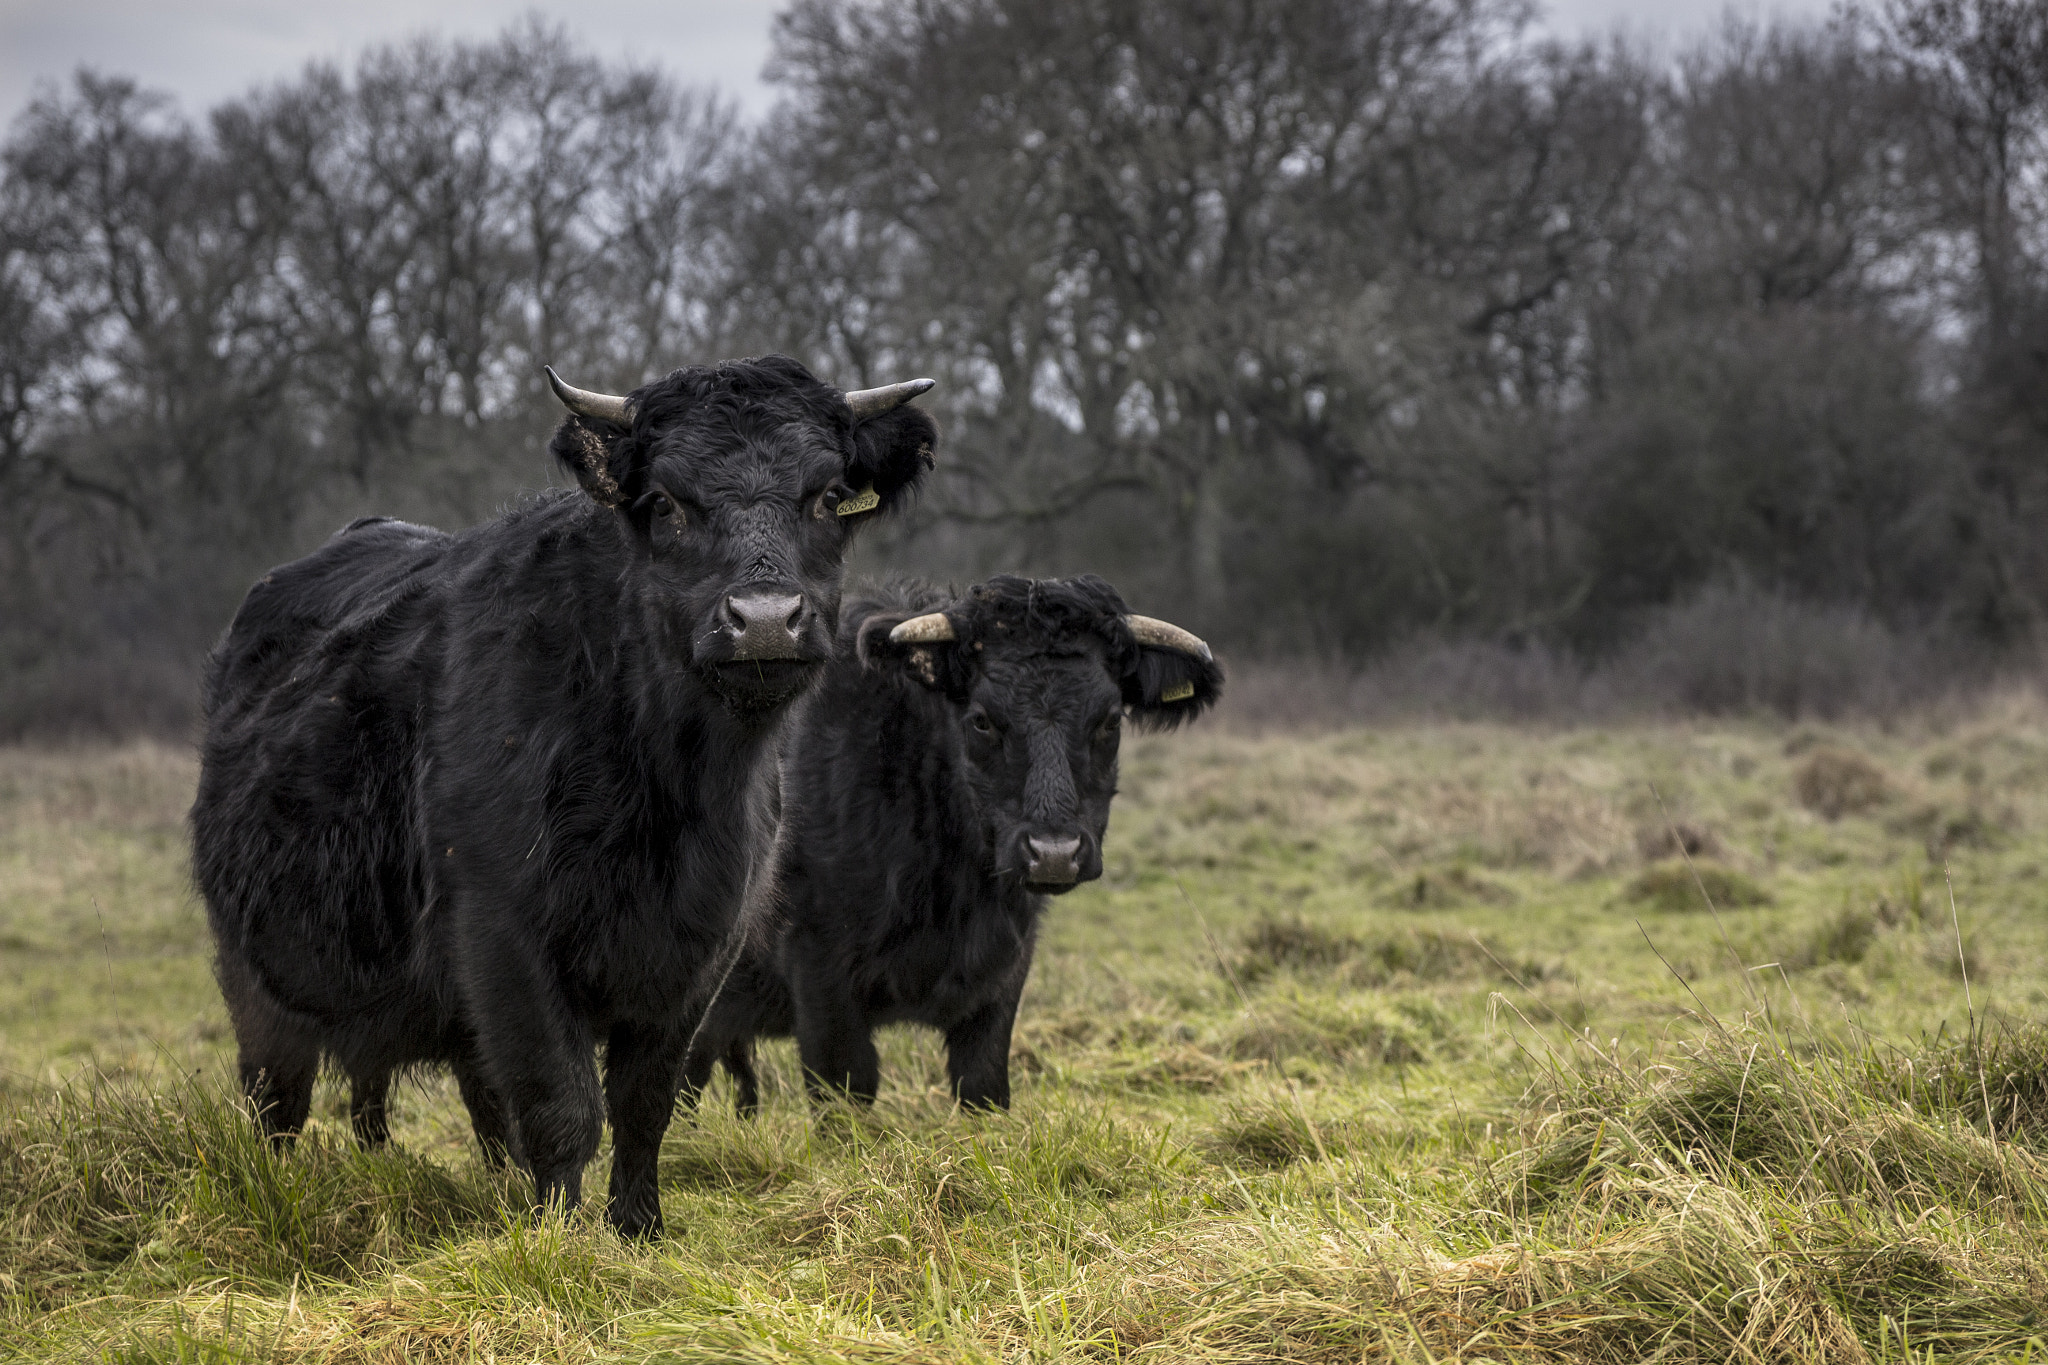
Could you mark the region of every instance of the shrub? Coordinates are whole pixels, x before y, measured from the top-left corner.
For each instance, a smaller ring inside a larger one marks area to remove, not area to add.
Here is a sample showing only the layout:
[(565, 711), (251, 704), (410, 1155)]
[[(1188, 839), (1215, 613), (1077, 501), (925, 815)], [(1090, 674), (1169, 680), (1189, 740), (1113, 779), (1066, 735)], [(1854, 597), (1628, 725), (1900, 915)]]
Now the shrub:
[(1768, 713), (1790, 718), (1890, 713), (1932, 695), (1959, 671), (1945, 666), (1928, 644), (1898, 635), (1860, 609), (1809, 603), (1739, 581), (1708, 586), (1690, 599), (1664, 609), (1601, 672), (1600, 681), (1620, 695), (1638, 698), (1664, 711), (1746, 714)]

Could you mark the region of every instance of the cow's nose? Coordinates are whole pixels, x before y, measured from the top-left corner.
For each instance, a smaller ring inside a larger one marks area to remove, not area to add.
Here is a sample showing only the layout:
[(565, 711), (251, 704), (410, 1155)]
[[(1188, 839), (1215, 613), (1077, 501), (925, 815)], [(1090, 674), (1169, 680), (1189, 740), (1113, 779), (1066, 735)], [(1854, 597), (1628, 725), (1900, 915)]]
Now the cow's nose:
[(749, 594), (729, 596), (726, 600), (727, 629), (733, 636), (734, 645), (733, 660), (740, 661), (796, 659), (803, 657), (799, 631), (805, 615), (804, 599), (798, 595)]
[(1062, 838), (1031, 836), (1026, 841), (1030, 856), (1026, 876), (1027, 883), (1042, 885), (1070, 885), (1077, 881), (1080, 873), (1079, 858), (1081, 840), (1078, 836)]

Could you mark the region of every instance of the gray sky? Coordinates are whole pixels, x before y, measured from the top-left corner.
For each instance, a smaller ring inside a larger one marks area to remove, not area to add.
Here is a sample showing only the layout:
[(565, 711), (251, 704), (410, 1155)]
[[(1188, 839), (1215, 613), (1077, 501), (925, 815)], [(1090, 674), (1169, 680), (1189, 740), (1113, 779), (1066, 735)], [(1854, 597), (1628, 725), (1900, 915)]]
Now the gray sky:
[[(767, 55), (770, 21), (782, 0), (577, 0), (431, 0), (428, 4), (375, 0), (0, 0), (0, 128), (14, 120), (40, 81), (62, 81), (80, 64), (139, 77), (146, 86), (172, 91), (191, 114), (255, 85), (292, 75), (308, 60), (327, 57), (348, 64), (364, 46), (428, 29), (456, 37), (487, 37), (527, 11), (564, 24), (598, 55), (661, 65), (690, 82), (717, 84), (752, 114), (764, 110), (773, 97), (758, 75)], [(1566, 36), (1624, 25), (1639, 37), (1701, 29), (1729, 8), (1724, 0), (1550, 0), (1548, 27)], [(1823, 15), (1832, 0), (1742, 0), (1734, 8), (1747, 14)]]

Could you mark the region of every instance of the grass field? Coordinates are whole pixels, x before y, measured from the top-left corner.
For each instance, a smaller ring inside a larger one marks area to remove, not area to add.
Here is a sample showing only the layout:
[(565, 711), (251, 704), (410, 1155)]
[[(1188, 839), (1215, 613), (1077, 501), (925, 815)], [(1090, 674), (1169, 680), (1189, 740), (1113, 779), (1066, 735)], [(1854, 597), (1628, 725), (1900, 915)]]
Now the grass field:
[(232, 1046), (187, 877), (181, 821), (195, 775), (189, 756), (162, 746), (0, 756), (0, 1358), (194, 1361), (861, 1360), (2048, 1360), (2048, 752), (2048, 705), (2013, 696), (1971, 713), (1878, 729), (1714, 723), (1563, 731), (1444, 725), (1261, 738), (1215, 730), (1129, 742), (1104, 880), (1056, 902), (1014, 1046), (1020, 1099), (1007, 1117), (962, 1117), (947, 1105), (936, 1038), (907, 1030), (884, 1036), (884, 1097), (871, 1113), (807, 1111), (788, 1044), (766, 1047), (762, 1119), (731, 1118), (724, 1093), (671, 1129), (661, 1167), (668, 1240), (627, 1245), (590, 1221), (528, 1218), (522, 1188), (482, 1169), (446, 1078), (423, 1075), (398, 1096), (394, 1153), (352, 1151), (337, 1087), (323, 1081), (310, 1138), (281, 1159), (259, 1148), (228, 1090)]

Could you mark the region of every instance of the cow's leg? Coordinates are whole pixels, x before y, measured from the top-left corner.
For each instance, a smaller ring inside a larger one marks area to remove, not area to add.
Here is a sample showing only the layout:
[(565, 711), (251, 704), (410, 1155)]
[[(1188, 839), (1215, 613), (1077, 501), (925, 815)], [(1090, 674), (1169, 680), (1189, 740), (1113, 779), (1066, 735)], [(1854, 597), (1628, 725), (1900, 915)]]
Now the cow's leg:
[(823, 1101), (838, 1098), (850, 1098), (862, 1104), (872, 1104), (879, 1090), (879, 1058), (869, 1030), (863, 1023), (849, 1032), (835, 1033), (824, 1030), (799, 1035), (799, 1050), (802, 1057), (807, 1088), (815, 1100)]
[(494, 1169), (503, 1169), (508, 1162), (510, 1150), (510, 1130), (503, 1104), (484, 1079), (473, 1056), (465, 1055), (456, 1059), (453, 1069), (461, 1097), (468, 1112), (486, 1164)]
[(948, 1069), (957, 1100), (963, 1107), (1006, 1109), (1010, 1106), (1009, 1053), (1019, 995), (1007, 992), (947, 1031)]
[(688, 1053), (682, 1066), (677, 1101), (685, 1107), (694, 1110), (708, 1084), (717, 1059), (713, 1054), (713, 1049), (700, 1040), (700, 1045)]
[(660, 1235), (663, 1225), (657, 1178), (658, 1151), (674, 1107), (687, 1038), (666, 1030), (622, 1024), (612, 1030), (606, 1047), (605, 1084), (606, 1101), (613, 1132), (613, 1150), (607, 1216), (613, 1227), (623, 1236), (652, 1237)]
[(759, 1106), (759, 1088), (750, 1037), (739, 1037), (731, 1043), (724, 1057), (725, 1066), (736, 1087), (735, 1103), (736, 1111), (742, 1118), (752, 1118), (757, 1114)]
[(713, 1069), (722, 1058), (737, 1082), (741, 1079), (733, 1069), (732, 1056), (746, 1047), (748, 1023), (744, 1017), (715, 1005), (712, 1012), (701, 1024), (683, 1030), (683, 1036), (693, 1042), (682, 1067), (679, 1099), (685, 1106), (694, 1109), (709, 1083)]
[(826, 964), (800, 960), (794, 971), (795, 1029), (807, 1087), (814, 1099), (849, 1097), (863, 1103), (872, 1103), (879, 1089), (879, 1059), (872, 1040), (871, 1027), (841, 977)]
[(351, 1076), (350, 1118), (355, 1137), (361, 1146), (372, 1149), (384, 1146), (390, 1140), (387, 1106), (392, 1077), (388, 1070)]
[(242, 1090), (264, 1136), (280, 1147), (290, 1147), (307, 1120), (319, 1061), (319, 1045), (296, 1026), (270, 1000), (243, 966), (223, 956), (216, 969), (238, 1043), (238, 1069)]
[(516, 1157), (533, 1178), (537, 1206), (573, 1209), (580, 1204), (583, 1169), (596, 1153), (605, 1111), (594, 1062), (595, 1044), (589, 1029), (569, 1007), (551, 974), (510, 936), (483, 933), (466, 944), (464, 1000), (483, 1079), (504, 1107)]
[(318, 1050), (310, 1046), (281, 1047), (273, 1045), (254, 1050), (242, 1049), (239, 1066), (243, 1092), (257, 1118), (263, 1134), (279, 1147), (291, 1147), (308, 1117), (318, 1066)]

